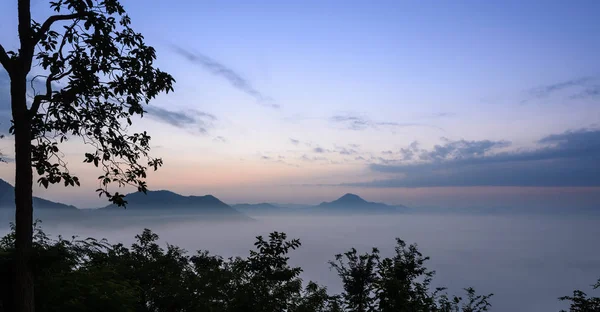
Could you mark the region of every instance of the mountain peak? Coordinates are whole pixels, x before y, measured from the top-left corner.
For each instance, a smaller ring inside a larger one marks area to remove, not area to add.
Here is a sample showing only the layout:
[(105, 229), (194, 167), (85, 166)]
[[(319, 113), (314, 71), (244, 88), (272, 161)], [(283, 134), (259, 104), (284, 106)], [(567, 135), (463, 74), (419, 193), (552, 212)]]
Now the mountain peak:
[(398, 211), (396, 207), (387, 205), (383, 203), (369, 202), (365, 200), (359, 196), (351, 193), (348, 193), (337, 199), (331, 202), (324, 202), (317, 206), (318, 207), (325, 208), (330, 211), (336, 211), (340, 212), (342, 211), (350, 213), (385, 213), (396, 212)]
[(360, 203), (364, 203), (368, 202), (356, 194), (348, 193), (336, 200), (336, 202)]

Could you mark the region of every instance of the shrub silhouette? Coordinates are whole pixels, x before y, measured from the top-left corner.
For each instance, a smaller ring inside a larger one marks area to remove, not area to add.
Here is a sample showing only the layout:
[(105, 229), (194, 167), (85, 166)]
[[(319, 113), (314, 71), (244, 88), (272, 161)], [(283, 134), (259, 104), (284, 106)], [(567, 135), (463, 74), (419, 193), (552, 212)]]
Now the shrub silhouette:
[[(428, 257), (421, 255), (416, 245), (408, 245), (400, 239), (396, 240), (395, 254), (389, 258), (382, 258), (376, 248), (362, 255), (355, 248), (336, 256), (330, 264), (340, 277), (343, 287), (342, 294), (329, 295), (327, 288), (310, 281), (305, 283), (300, 278), (302, 268), (289, 266), (289, 253), (301, 246), (298, 239), (289, 239), (285, 233), (273, 232), (266, 239), (259, 236), (247, 257), (223, 258), (203, 250), (190, 255), (185, 250), (173, 245), (159, 246), (159, 236), (148, 229), (144, 230), (130, 247), (92, 238), (80, 239), (76, 237), (51, 239), (35, 224), (34, 246), (35, 306), (41, 312), (100, 311), (171, 312), (175, 311), (262, 312), (284, 311), (295, 312), (356, 312), (370, 311), (477, 312), (490, 310), (490, 295), (478, 295), (473, 288), (466, 288), (466, 297), (449, 296), (444, 288), (429, 289), (434, 273), (425, 267)], [(15, 236), (13, 232), (0, 239), (0, 311), (14, 311), (11, 265), (15, 258), (14, 248)], [(570, 311), (599, 311), (600, 298), (589, 298), (582, 291), (575, 291), (573, 295), (559, 299), (573, 302)]]

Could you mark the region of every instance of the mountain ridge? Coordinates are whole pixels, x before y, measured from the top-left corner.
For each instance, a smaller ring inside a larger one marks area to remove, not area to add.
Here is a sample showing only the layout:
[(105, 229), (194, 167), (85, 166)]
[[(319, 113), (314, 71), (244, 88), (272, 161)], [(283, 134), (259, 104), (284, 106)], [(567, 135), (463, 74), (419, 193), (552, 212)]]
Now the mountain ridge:
[[(15, 207), (14, 186), (2, 179), (0, 179), (0, 209), (13, 208)], [(60, 210), (70, 210), (75, 211), (80, 210), (74, 206), (52, 201), (35, 196), (33, 198), (33, 203), (34, 209), (38, 209), (45, 210), (49, 209)]]
[(336, 211), (340, 212), (344, 211), (349, 212), (354, 212), (373, 213), (400, 212), (409, 208), (402, 205), (394, 205), (394, 206), (382, 203), (370, 202), (355, 194), (347, 193), (336, 200), (329, 202), (323, 202), (316, 207), (330, 211)]
[(242, 204), (232, 205), (233, 208), (243, 213), (259, 215), (270, 214), (326, 214), (331, 213), (338, 214), (358, 214), (381, 213), (395, 213), (407, 211), (409, 208), (402, 205), (389, 205), (381, 203), (370, 202), (355, 194), (347, 193), (339, 198), (330, 202), (325, 202), (315, 205), (283, 204), (272, 203)]
[[(186, 196), (167, 190), (158, 190), (156, 191), (148, 191), (145, 193), (137, 192), (126, 194), (125, 200), (127, 201), (126, 210), (143, 211), (173, 211), (224, 214), (230, 214), (235, 215), (240, 213), (229, 205), (220, 200), (216, 197), (212, 195), (206, 195), (200, 196), (194, 195)], [(100, 211), (110, 211), (123, 208), (113, 204), (96, 209)]]
[[(143, 192), (134, 192), (126, 195), (127, 206), (124, 210), (142, 212), (153, 212), (168, 211), (205, 213), (231, 215), (241, 215), (249, 213), (286, 213), (290, 212), (309, 213), (325, 213), (329, 212), (342, 213), (365, 213), (398, 212), (408, 208), (401, 205), (393, 206), (382, 203), (370, 202), (355, 194), (347, 193), (337, 199), (330, 202), (323, 202), (317, 205), (301, 205), (293, 204), (285, 205), (265, 202), (254, 204), (245, 203), (229, 205), (213, 195), (182, 195), (165, 189)], [(102, 211), (107, 212), (125, 208), (112, 204), (93, 209), (80, 209), (75, 206), (51, 201), (38, 197), (34, 197), (34, 208), (41, 210), (86, 211)], [(14, 187), (4, 180), (0, 178), (0, 208), (14, 208)]]

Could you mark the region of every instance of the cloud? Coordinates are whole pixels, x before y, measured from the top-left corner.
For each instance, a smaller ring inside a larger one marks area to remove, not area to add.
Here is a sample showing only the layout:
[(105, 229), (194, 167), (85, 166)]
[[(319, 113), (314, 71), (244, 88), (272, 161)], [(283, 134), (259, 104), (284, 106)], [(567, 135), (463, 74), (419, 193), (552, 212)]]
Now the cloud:
[(290, 142), (294, 145), (299, 145), (300, 143), (300, 141), (296, 139), (290, 138)]
[(351, 155), (358, 154), (358, 151), (354, 149), (350, 148), (341, 147), (336, 150), (339, 154), (344, 155)]
[(272, 156), (263, 155), (259, 158), (263, 161), (267, 163), (280, 164), (292, 167), (299, 167), (299, 165), (297, 164), (290, 163), (286, 161), (286, 157), (282, 155)]
[[(433, 161), (451, 160), (460, 159), (465, 159), (484, 156), (488, 152), (496, 148), (506, 147), (510, 145), (510, 142), (506, 141), (489, 141), (491, 140), (473, 141), (459, 140), (457, 141), (447, 141), (447, 143), (443, 145), (435, 145), (433, 151), (421, 151), (418, 156), (420, 160)], [(411, 144), (412, 151), (418, 151), (418, 145), (416, 144)], [(405, 159), (410, 160), (407, 153)], [(416, 153), (412, 153), (413, 158)]]
[(313, 152), (318, 153), (325, 153), (329, 151), (320, 147), (317, 147), (313, 149)]
[(428, 117), (435, 118), (440, 118), (451, 117), (456, 116), (456, 114), (451, 112), (437, 112), (439, 113), (434, 113), (428, 116)]
[(573, 94), (570, 98), (573, 99), (581, 99), (592, 98), (596, 98), (600, 97), (600, 84), (598, 85), (589, 86), (584, 89), (578, 93)]
[[(148, 105), (143, 107), (146, 112), (146, 116), (155, 120), (180, 128), (195, 128), (194, 130), (200, 133), (207, 133), (208, 129), (212, 127), (213, 123), (217, 120), (217, 117), (208, 113), (195, 110), (181, 111), (172, 111), (153, 105)], [(0, 129), (0, 133), (4, 133), (4, 127), (7, 131), (10, 126), (10, 120), (12, 119), (10, 115), (10, 105), (9, 82), (8, 77), (0, 71)]]
[(365, 116), (361, 116), (350, 113), (351, 114), (339, 115), (335, 115), (330, 117), (330, 121), (334, 123), (339, 124), (350, 130), (364, 130), (369, 128), (376, 129), (384, 127), (400, 128), (407, 127), (422, 127), (433, 128), (441, 131), (445, 131), (441, 128), (436, 126), (426, 124), (418, 123), (403, 123), (388, 121), (376, 121), (372, 120)]
[(3, 163), (12, 163), (16, 160), (13, 157), (6, 154), (4, 154), (0, 149), (0, 166)]
[(212, 74), (223, 78), (229, 82), (232, 86), (253, 97), (262, 105), (274, 108), (279, 108), (280, 106), (274, 102), (272, 98), (263, 94), (263, 93), (254, 88), (249, 81), (244, 78), (232, 69), (203, 54), (191, 52), (178, 46), (173, 45), (173, 48), (175, 52), (192, 62), (198, 64), (203, 68)]
[(346, 116), (336, 115), (331, 117), (332, 122), (344, 124), (348, 129), (355, 130), (361, 130), (365, 129), (369, 127), (373, 127), (374, 124), (370, 121), (363, 117), (353, 116)]
[(322, 161), (329, 162), (329, 159), (325, 157), (311, 157), (305, 154), (301, 156), (300, 159), (301, 160), (308, 162), (313, 162)]
[(369, 166), (372, 171), (396, 175), (394, 178), (361, 183), (348, 183), (343, 185), (369, 187), (432, 187), (455, 186), (525, 186), (548, 187), (595, 187), (600, 185), (600, 129), (582, 129), (547, 136), (537, 141), (538, 147), (532, 149), (500, 152), (496, 150), (509, 145), (507, 141), (458, 141), (448, 142), (430, 151), (417, 150), (411, 157), (405, 157), (414, 162), (389, 164), (373, 164)]
[(566, 94), (568, 99), (581, 99), (593, 97), (598, 97), (600, 94), (600, 82), (598, 78), (599, 77), (585, 76), (555, 83), (540, 86), (527, 90), (529, 97), (521, 102), (525, 103), (533, 99), (544, 99), (557, 94)]
[(409, 146), (402, 148), (397, 152), (389, 151), (383, 151), (382, 154), (396, 156), (396, 158), (386, 161), (389, 163), (395, 162), (418, 161), (423, 161), (436, 162), (452, 160), (466, 159), (483, 156), (491, 150), (510, 146), (511, 143), (507, 141), (492, 141), (488, 140), (474, 141), (461, 140), (453, 141), (446, 138), (441, 138), (444, 144), (440, 145), (435, 145), (432, 150), (421, 149), (418, 142), (414, 141)]
[(225, 137), (221, 136), (218, 136), (213, 139), (214, 142), (223, 143), (227, 143), (227, 139)]
[(549, 95), (555, 92), (563, 90), (569, 88), (584, 85), (596, 79), (592, 77), (580, 77), (578, 78), (569, 80), (551, 84), (541, 86), (531, 89), (529, 92), (538, 97), (544, 97)]
[(172, 111), (155, 106), (150, 105), (144, 108), (148, 117), (161, 122), (180, 128), (196, 128), (198, 132), (204, 134), (208, 132), (208, 129), (212, 127), (214, 122), (217, 120), (217, 117), (211, 114), (204, 112), (194, 110), (182, 111)]

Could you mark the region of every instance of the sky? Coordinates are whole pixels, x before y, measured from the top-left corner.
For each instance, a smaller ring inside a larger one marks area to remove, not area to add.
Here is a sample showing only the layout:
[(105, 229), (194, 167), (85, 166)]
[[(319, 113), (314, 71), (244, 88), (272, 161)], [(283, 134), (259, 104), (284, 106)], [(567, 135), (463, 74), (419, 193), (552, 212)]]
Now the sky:
[[(152, 137), (153, 155), (162, 157), (166, 165), (148, 177), (149, 189), (168, 189), (186, 195), (212, 194), (228, 203), (257, 202), (316, 203), (352, 192), (373, 201), (420, 206), (510, 205), (533, 206), (594, 206), (600, 199), (600, 24), (597, 20), (598, 1), (209, 1), (153, 1), (123, 0), (134, 26), (158, 52), (157, 66), (176, 77), (175, 92), (158, 97), (145, 109), (149, 112), (133, 129), (147, 130)], [(72, 142), (63, 147), (70, 169), (82, 179), (82, 187), (74, 189), (54, 186), (47, 190), (36, 187), (34, 194), (82, 207), (98, 207), (106, 203), (95, 195), (97, 170), (82, 162), (81, 146)], [(2, 1), (0, 8), (0, 43), (8, 50), (17, 49), (16, 1)], [(5, 134), (10, 124), (8, 77), (0, 70), (0, 130)], [(9, 135), (0, 141), (0, 148), (9, 162), (0, 166), (0, 178), (14, 182), (13, 142)], [(33, 0), (33, 18), (41, 21), (50, 13), (45, 0)]]

